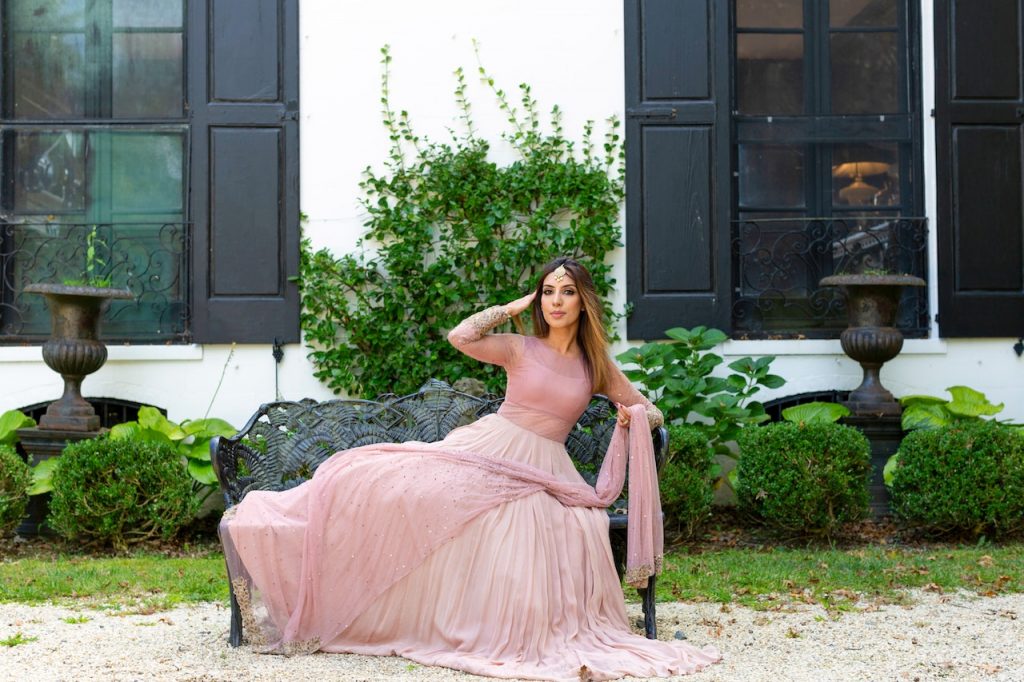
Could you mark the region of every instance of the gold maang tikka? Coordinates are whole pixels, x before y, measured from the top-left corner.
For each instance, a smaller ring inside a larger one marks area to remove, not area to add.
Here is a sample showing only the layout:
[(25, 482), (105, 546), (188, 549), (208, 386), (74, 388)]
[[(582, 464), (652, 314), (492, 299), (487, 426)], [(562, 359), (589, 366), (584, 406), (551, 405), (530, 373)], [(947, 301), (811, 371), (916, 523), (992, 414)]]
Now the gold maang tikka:
[(564, 265), (559, 265), (553, 272), (556, 281), (560, 281), (567, 275), (567, 271)]

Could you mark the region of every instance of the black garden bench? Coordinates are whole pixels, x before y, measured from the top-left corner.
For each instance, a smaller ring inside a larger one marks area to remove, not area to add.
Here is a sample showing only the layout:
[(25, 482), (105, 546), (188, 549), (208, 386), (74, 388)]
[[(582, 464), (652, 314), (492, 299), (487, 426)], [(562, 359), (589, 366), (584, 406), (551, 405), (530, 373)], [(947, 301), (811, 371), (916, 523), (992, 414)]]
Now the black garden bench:
[[(284, 490), (298, 485), (312, 476), (317, 466), (337, 451), (375, 443), (416, 441), (434, 442), (442, 439), (452, 430), (498, 410), (503, 398), (489, 395), (478, 397), (457, 390), (442, 381), (431, 380), (415, 393), (403, 396), (386, 394), (375, 400), (342, 399), (319, 402), (309, 399), (296, 402), (281, 401), (263, 404), (238, 433), (230, 438), (218, 437), (211, 442), (212, 464), (225, 498), (225, 509), (237, 505), (250, 490)], [(613, 402), (603, 395), (595, 395), (566, 440), (566, 448), (584, 479), (594, 484), (615, 425), (616, 409)], [(627, 519), (625, 498), (621, 498), (609, 509), (611, 545), (620, 579), (624, 569)], [(642, 600), (646, 637), (656, 638), (655, 607), (655, 576), (650, 576), (647, 588), (638, 590)], [(230, 645), (237, 646), (242, 642), (241, 613), (232, 588)], [(667, 431), (662, 426), (652, 431), (657, 468), (664, 460), (668, 438)]]

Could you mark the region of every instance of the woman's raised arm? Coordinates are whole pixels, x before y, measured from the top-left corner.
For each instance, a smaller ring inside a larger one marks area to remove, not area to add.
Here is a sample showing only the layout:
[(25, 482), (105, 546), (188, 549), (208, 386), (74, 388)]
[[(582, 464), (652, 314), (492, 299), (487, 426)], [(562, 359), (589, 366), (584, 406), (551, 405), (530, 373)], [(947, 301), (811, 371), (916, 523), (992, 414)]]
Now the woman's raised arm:
[(469, 356), (487, 363), (507, 366), (510, 360), (516, 335), (510, 334), (487, 334), (490, 330), (507, 321), (527, 308), (532, 302), (535, 294), (531, 293), (507, 304), (493, 306), (478, 312), (466, 318), (448, 333), (448, 341), (462, 352)]

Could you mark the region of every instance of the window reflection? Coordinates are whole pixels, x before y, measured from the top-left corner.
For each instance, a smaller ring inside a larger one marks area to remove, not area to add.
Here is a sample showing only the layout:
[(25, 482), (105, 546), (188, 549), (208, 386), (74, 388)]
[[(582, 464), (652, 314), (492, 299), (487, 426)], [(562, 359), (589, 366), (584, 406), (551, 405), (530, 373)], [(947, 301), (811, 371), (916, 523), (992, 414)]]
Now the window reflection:
[(803, 0), (736, 0), (736, 17), (737, 27), (744, 28), (801, 28), (803, 24)]
[(17, 31), (36, 31), (44, 29), (75, 30), (83, 30), (86, 25), (86, 0), (5, 0), (3, 4), (12, 28)]
[(900, 111), (897, 90), (897, 76), (899, 69), (896, 34), (888, 32), (845, 32), (831, 34), (832, 77), (831, 81), (832, 111), (837, 114), (893, 113)]
[(803, 113), (804, 106), (803, 49), (803, 39), (802, 35), (782, 34), (739, 34), (737, 38), (736, 83), (737, 108), (740, 113), (749, 114), (797, 115)]
[(42, 214), (81, 213), (85, 207), (84, 139), (81, 133), (62, 131), (21, 134), (15, 137), (14, 152), (14, 198), (15, 208), (19, 213)]
[(183, 24), (183, 7), (182, 0), (113, 0), (112, 8), (113, 24), (115, 28), (181, 28)]
[(804, 168), (804, 148), (800, 145), (741, 144), (738, 153), (739, 181), (739, 202), (742, 207), (779, 208), (802, 207), (805, 203)]
[[(105, 222), (116, 216), (159, 214), (180, 220), (184, 212), (185, 138), (183, 127), (176, 126), (150, 130), (124, 130), (96, 128), (39, 131), (32, 129), (7, 130), (4, 134), (5, 148), (13, 148), (14, 211), (21, 216), (74, 216), (75, 220), (97, 220)], [(4, 173), (0, 169), (0, 182), (4, 182)]]
[(15, 33), (12, 40), (14, 49), (12, 81), (14, 117), (24, 119), (47, 119), (80, 117), (86, 114), (85, 87), (85, 38), (83, 33)]
[(831, 27), (895, 27), (898, 23), (898, 13), (897, 0), (830, 0), (829, 6), (830, 18)]
[(26, 119), (180, 118), (183, 114), (184, 90), (184, 6), (182, 0), (108, 0), (102, 3), (83, 0), (5, 0), (3, 18), (7, 58), (1, 63), (12, 91), (6, 100), (6, 117)]
[(182, 67), (182, 35), (178, 33), (120, 33), (113, 36), (113, 116), (117, 118), (136, 117), (175, 117), (181, 115), (183, 98)]
[(112, 210), (116, 213), (168, 213), (181, 214), (183, 201), (183, 176), (184, 136), (180, 133), (117, 133), (111, 135), (111, 196)]

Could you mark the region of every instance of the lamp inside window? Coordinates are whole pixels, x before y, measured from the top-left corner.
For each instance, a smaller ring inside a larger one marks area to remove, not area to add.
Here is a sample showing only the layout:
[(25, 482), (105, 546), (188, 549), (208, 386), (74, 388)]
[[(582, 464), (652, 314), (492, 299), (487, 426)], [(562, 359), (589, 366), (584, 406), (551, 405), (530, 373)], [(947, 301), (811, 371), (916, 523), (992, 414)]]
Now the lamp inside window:
[(847, 185), (839, 187), (838, 196), (840, 202), (849, 205), (890, 205), (897, 202), (895, 189), (896, 183), (893, 165), (878, 161), (850, 161), (834, 166), (832, 172), (835, 187), (847, 179)]

